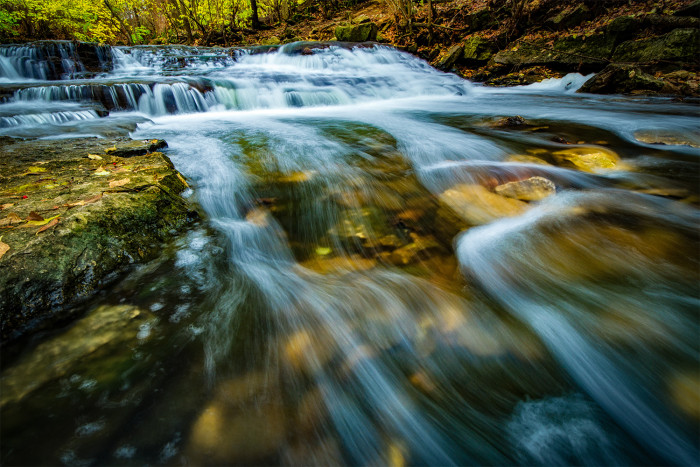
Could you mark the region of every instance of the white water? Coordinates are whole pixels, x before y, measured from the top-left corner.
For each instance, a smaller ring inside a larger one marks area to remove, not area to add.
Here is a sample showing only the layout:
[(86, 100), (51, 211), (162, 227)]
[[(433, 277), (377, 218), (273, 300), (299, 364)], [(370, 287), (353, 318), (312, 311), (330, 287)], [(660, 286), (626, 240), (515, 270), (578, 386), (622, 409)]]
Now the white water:
[[(224, 440), (207, 454), (196, 436), (208, 414), (221, 410), (216, 395), (240, 379), (261, 411), (283, 397), (290, 426), (273, 450), (280, 459), (293, 459), (291, 445), (319, 464), (333, 463), (313, 449), (332, 440), (345, 464), (692, 464), (697, 457), (696, 431), (670, 399), (667, 383), (675, 372), (698, 366), (696, 291), (692, 287), (697, 257), (687, 262), (654, 247), (668, 230), (673, 248), (696, 244), (697, 210), (694, 205), (631, 192), (634, 189), (692, 187), (692, 174), (669, 176), (666, 167), (697, 167), (698, 150), (637, 144), (633, 134), (644, 129), (697, 132), (695, 106), (665, 101), (582, 96), (571, 93), (583, 83), (582, 76), (520, 88), (489, 90), (435, 70), (419, 59), (386, 47), (315, 49), (312, 55), (295, 54), (293, 45), (272, 53), (176, 48), (114, 48), (115, 69), (90, 79), (59, 83), (26, 81), (0, 108), (3, 135), (64, 137), (69, 130), (98, 136), (120, 124), (135, 138), (166, 138), (169, 156), (194, 187), (191, 199), (198, 201), (216, 234), (190, 233), (176, 255), (172, 274), (137, 284), (146, 306), (163, 319), (138, 330), (134, 361), (146, 360), (155, 370), (194, 383), (201, 398), (171, 428), (156, 428), (157, 448), (133, 436), (103, 399), (87, 410), (72, 405), (56, 419), (81, 418), (80, 426), (114, 430), (97, 455), (90, 446), (92, 431), (80, 442), (72, 438), (59, 447), (73, 464), (81, 450), (94, 462), (119, 462), (126, 451), (137, 463), (165, 462), (175, 454), (192, 463), (276, 463), (265, 456), (226, 455), (239, 412), (213, 433)], [(437, 216), (437, 196), (456, 185), (508, 180), (532, 173), (555, 181), (559, 193), (521, 215), (443, 237), (439, 218), (404, 227), (397, 220), (413, 210)], [(629, 170), (596, 174), (556, 166), (506, 162), (507, 156), (537, 149), (546, 153), (568, 148), (551, 136), (585, 141), (585, 147), (614, 147)], [(390, 236), (436, 237), (435, 244), (408, 268), (388, 260), (379, 241)], [(183, 335), (204, 352), (195, 377), (168, 361), (169, 345)], [(297, 434), (298, 394), (315, 394), (311, 434)], [(521, 115), (542, 128), (537, 131), (513, 131), (491, 125), (502, 116)], [(1, 61), (4, 79), (16, 79), (24, 74)], [(138, 415), (144, 427), (161, 427), (159, 416)], [(439, 269), (457, 258), (464, 277)], [(86, 426), (81, 410), (110, 422)], [(163, 340), (163, 350), (143, 349), (146, 338)], [(156, 399), (178, 402), (165, 383)], [(110, 399), (128, 393), (127, 388), (102, 388)], [(124, 403), (148, 414), (138, 399)], [(94, 108), (104, 106), (111, 114), (100, 119)], [(256, 386), (247, 375), (260, 375), (264, 383)], [(337, 261), (332, 273), (316, 268)]]

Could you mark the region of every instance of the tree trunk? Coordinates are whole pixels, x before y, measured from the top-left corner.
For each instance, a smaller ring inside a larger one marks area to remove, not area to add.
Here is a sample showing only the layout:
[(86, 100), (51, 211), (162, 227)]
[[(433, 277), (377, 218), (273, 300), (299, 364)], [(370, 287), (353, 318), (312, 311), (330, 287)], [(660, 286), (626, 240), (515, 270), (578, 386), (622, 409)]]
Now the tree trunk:
[(130, 31), (122, 20), (116, 13), (112, 7), (108, 0), (102, 0), (109, 11), (113, 19), (115, 19), (119, 26), (123, 34), (126, 38), (128, 45), (133, 45), (133, 42)]
[(260, 25), (257, 8), (257, 0), (250, 0), (252, 15), (251, 19), (252, 21), (252, 29), (259, 29)]

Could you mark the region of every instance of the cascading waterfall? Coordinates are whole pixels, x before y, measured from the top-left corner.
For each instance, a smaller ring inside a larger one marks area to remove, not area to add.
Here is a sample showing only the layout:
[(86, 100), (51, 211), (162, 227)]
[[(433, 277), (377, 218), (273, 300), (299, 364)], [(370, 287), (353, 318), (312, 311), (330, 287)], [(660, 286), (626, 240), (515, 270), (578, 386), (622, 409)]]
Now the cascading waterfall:
[[(276, 49), (233, 50), (179, 47), (119, 47), (99, 59), (101, 70), (75, 62), (62, 65), (64, 81), (49, 81), (40, 54), (29, 46), (0, 48), (0, 135), (59, 139), (67, 134), (103, 137), (118, 131), (138, 139), (165, 138), (170, 159), (193, 186), (187, 193), (208, 215), (207, 224), (179, 239), (173, 258), (142, 268), (93, 304), (132, 303), (155, 316), (109, 355), (94, 354), (54, 380), (43, 380), (36, 369), (50, 364), (70, 332), (57, 332), (2, 370), (3, 463), (128, 464), (252, 464), (509, 465), (692, 464), (697, 461), (698, 279), (698, 223), (697, 118), (694, 105), (649, 99), (573, 95), (584, 79), (579, 74), (531, 87), (490, 90), (435, 70), (415, 57), (387, 47), (354, 48), (289, 44)], [(494, 194), (497, 187), (535, 177), (551, 182), (552, 196), (527, 202)], [(616, 170), (576, 170), (572, 153), (616, 158)], [(649, 132), (682, 134), (688, 144), (661, 146), (640, 140)], [(530, 123), (514, 131), (497, 120), (518, 114)], [(81, 51), (61, 44), (53, 56), (76, 60)], [(21, 418), (46, 417), (50, 420), (38, 427), (22, 425)], [(53, 440), (43, 449), (34, 448), (37, 435)]]

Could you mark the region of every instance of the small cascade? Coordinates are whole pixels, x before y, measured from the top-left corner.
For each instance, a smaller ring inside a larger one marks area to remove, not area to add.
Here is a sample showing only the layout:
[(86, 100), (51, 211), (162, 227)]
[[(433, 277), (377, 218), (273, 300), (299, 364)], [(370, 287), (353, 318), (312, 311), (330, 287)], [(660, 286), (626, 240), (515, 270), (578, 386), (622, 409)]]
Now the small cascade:
[(44, 41), (25, 45), (13, 45), (0, 47), (0, 79), (11, 80), (25, 79), (44, 80), (74, 79), (89, 73), (97, 73), (109, 71), (112, 65), (110, 47), (104, 45), (58, 41)]
[[(204, 213), (160, 260), (130, 270), (125, 282), (104, 285), (104, 295), (85, 299), (85, 318), (39, 337), (3, 366), (0, 376), (0, 464), (7, 465), (585, 465), (694, 465), (698, 459), (699, 277), (700, 232), (697, 107), (669, 100), (574, 94), (584, 78), (578, 74), (528, 87), (486, 88), (436, 70), (418, 58), (388, 47), (325, 43), (232, 49), (192, 47), (107, 47), (59, 42), (0, 47), (0, 142), (7, 160), (26, 156), (15, 147), (80, 150), (83, 136), (167, 141), (167, 156), (191, 188), (181, 193)], [(35, 235), (63, 235), (74, 227), (89, 232), (101, 226), (92, 209), (108, 208), (110, 222), (129, 210), (127, 178), (151, 194), (153, 176), (138, 158), (118, 159), (110, 151), (74, 168), (103, 183), (103, 198), (88, 198), (79, 183), (57, 184), (52, 173), (61, 160), (56, 158), (21, 175), (22, 187), (0, 204), (19, 210), (35, 185), (54, 186), (56, 211), (83, 200), (85, 218), (44, 210), (41, 216), (62, 216), (55, 229)], [(69, 140), (9, 144), (7, 137)], [(134, 307), (127, 324), (108, 310)], [(104, 345), (85, 331), (105, 327)], [(7, 209), (3, 230), (14, 228)]]

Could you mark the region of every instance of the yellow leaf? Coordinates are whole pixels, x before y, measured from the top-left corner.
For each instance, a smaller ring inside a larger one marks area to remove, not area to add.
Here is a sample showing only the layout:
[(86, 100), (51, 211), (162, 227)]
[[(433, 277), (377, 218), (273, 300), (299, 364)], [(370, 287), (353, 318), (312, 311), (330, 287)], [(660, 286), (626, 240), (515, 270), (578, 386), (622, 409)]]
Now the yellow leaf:
[(331, 248), (325, 247), (319, 247), (315, 249), (316, 254), (317, 254), (321, 256), (325, 256), (331, 253)]
[(111, 174), (110, 172), (106, 170), (103, 166), (98, 167), (100, 168), (94, 169), (96, 170), (94, 174), (94, 175), (99, 176), (107, 176)]
[(33, 166), (28, 168), (28, 173), (40, 173), (45, 172), (48, 170), (45, 168), (41, 167), (37, 167)]
[(129, 177), (124, 179), (109, 181), (109, 187), (112, 188), (119, 187), (128, 184), (130, 181)]
[(0, 240), (0, 259), (8, 250), (9, 252), (10, 247), (9, 245), (5, 243)]
[(44, 219), (40, 221), (28, 221), (23, 227), (38, 226), (42, 226), (47, 224), (53, 220), (59, 217), (59, 215), (57, 215), (50, 218)]
[(116, 151), (117, 150), (116, 146), (115, 146), (105, 149), (105, 152), (109, 153), (110, 152)]
[(87, 157), (92, 160), (102, 160), (102, 157), (98, 155), (94, 154), (88, 154)]

